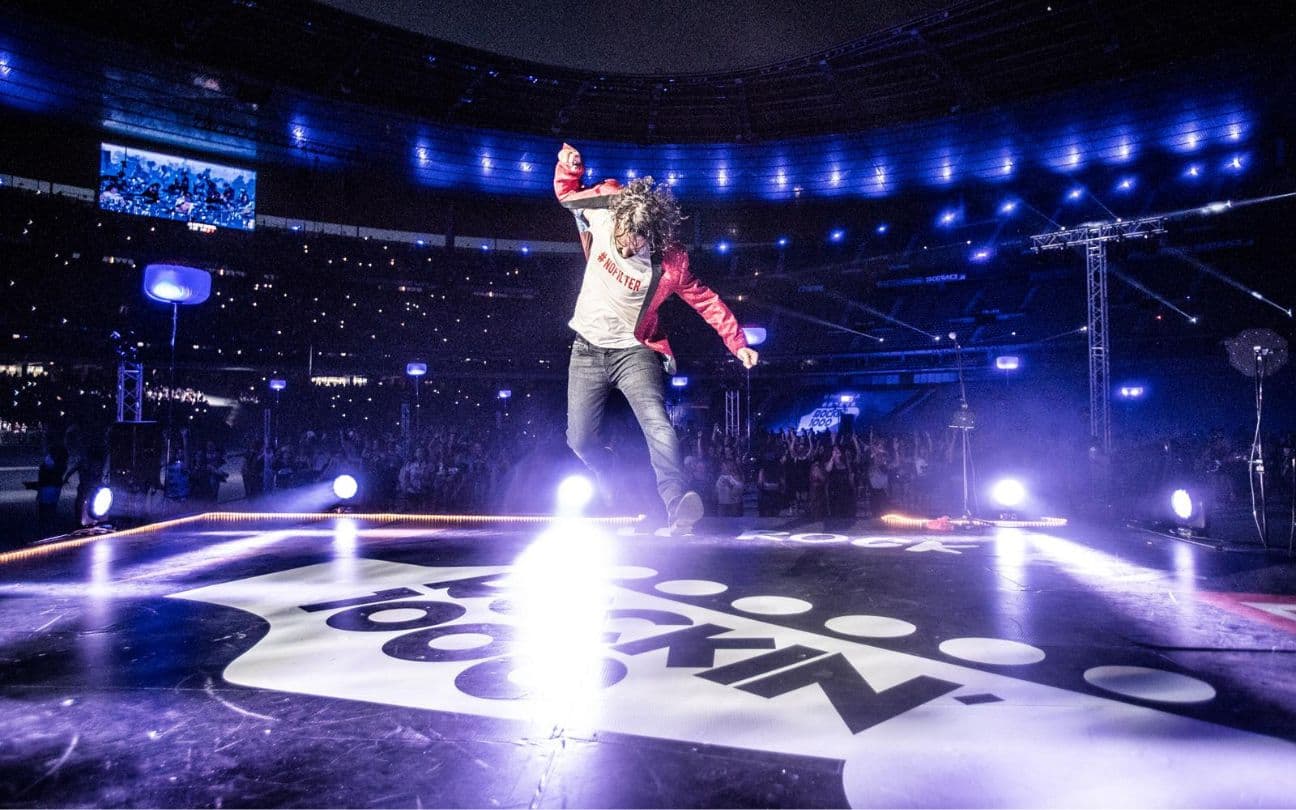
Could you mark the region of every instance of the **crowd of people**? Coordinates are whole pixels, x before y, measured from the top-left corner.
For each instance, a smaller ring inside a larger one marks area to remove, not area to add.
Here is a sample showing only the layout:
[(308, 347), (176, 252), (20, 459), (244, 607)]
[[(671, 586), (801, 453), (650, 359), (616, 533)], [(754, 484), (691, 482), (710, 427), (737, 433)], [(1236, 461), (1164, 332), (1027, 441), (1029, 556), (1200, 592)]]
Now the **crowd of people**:
[[(553, 494), (562, 476), (584, 469), (567, 446), (562, 406), (551, 397), (524, 397), (512, 413), (505, 406), (475, 407), (487, 394), (464, 387), (426, 404), (420, 427), (384, 417), (377, 411), (397, 407), (401, 392), (362, 388), (343, 395), (322, 389), (315, 401), (298, 392), (305, 405), (286, 415), (280, 440), (265, 444), (260, 407), (246, 406), (235, 430), (206, 402), (181, 398), (176, 404), (177, 430), (166, 469), (146, 483), (158, 496), (191, 508), (216, 508), (237, 500), (262, 501), (350, 473), (362, 482), (356, 508), (429, 513), (543, 513), (553, 509)], [(958, 514), (962, 507), (961, 432), (929, 419), (914, 430), (848, 424), (823, 432), (758, 429), (751, 438), (696, 423), (678, 425), (687, 485), (703, 497), (706, 515), (841, 521), (875, 518), (892, 511), (922, 515)], [(1243, 429), (1123, 436), (1109, 458), (1096, 457), (1084, 438), (1065, 431), (1036, 430), (1026, 439), (1001, 432), (988, 417), (970, 436), (970, 491), (974, 510), (991, 478), (1007, 471), (1026, 477), (1035, 489), (1046, 488), (1057, 514), (1075, 514), (1082, 502), (1192, 482), (1207, 489), (1214, 505), (1242, 507), (1247, 504), (1250, 435)], [(105, 479), (105, 390), (96, 381), (53, 374), (31, 379), (7, 377), (16, 407), (6, 420), (4, 442), (12, 451), (40, 451), (41, 461), (33, 481), (42, 531), (74, 523), (88, 490)], [(653, 514), (658, 507), (646, 445), (632, 418), (613, 414), (604, 427), (616, 466), (609, 484), (613, 491), (599, 509), (619, 514)], [(1268, 436), (1265, 447), (1271, 495), (1287, 497), (1296, 456), (1296, 436)], [(78, 498), (74, 513), (57, 520), (59, 498), (75, 483)], [(1106, 472), (1111, 488), (1105, 493), (1091, 488), (1091, 473)], [(82, 415), (79, 430), (63, 430), (77, 411)]]

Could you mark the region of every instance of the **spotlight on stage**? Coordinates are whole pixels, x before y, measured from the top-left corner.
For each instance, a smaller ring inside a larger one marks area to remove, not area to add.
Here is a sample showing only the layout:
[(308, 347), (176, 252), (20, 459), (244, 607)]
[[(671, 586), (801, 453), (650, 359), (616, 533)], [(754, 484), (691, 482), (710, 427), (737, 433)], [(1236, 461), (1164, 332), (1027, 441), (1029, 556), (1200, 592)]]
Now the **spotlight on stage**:
[(332, 489), (335, 496), (342, 501), (346, 501), (354, 498), (358, 491), (358, 483), (354, 477), (348, 474), (344, 474), (336, 477), (333, 482)]
[(111, 510), (113, 503), (113, 494), (111, 489), (107, 487), (100, 487), (93, 494), (90, 504), (90, 511), (91, 515), (96, 521), (104, 519)]
[(994, 484), (991, 491), (991, 495), (995, 502), (1001, 506), (1010, 509), (1020, 506), (1026, 498), (1026, 490), (1020, 481), (1012, 478), (1004, 478)]
[(1188, 529), (1204, 530), (1206, 525), (1206, 514), (1205, 505), (1199, 493), (1183, 488), (1177, 488), (1170, 494), (1170, 509), (1174, 523), (1181, 528)]
[(593, 498), (594, 488), (589, 478), (582, 475), (572, 475), (563, 480), (557, 489), (557, 496), (559, 511), (564, 514), (575, 514), (583, 510)]

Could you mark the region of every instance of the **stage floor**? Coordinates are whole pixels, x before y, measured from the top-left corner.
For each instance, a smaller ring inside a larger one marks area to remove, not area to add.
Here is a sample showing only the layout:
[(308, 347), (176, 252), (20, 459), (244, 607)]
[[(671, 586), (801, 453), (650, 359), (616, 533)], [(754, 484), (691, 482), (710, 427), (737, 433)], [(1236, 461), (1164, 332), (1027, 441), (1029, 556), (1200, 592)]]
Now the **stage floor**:
[(1225, 553), (1132, 531), (1075, 527), (1047, 532), (1002, 529), (980, 536), (887, 531), (864, 523), (842, 533), (745, 521), (705, 522), (697, 536), (676, 539), (586, 523), (462, 525), (331, 518), (324, 520), (211, 520), (115, 537), (0, 565), (0, 806), (589, 807), (1296, 806), (1296, 564), (1284, 556)]

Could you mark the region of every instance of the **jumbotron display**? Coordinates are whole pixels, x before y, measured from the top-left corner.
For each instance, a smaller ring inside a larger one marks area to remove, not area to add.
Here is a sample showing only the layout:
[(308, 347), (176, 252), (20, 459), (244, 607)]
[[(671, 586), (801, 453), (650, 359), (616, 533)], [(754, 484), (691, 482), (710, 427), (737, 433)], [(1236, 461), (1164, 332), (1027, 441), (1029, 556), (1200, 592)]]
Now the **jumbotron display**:
[(253, 230), (255, 226), (256, 171), (118, 145), (102, 143), (100, 151), (99, 207), (107, 211), (203, 224), (230, 229)]

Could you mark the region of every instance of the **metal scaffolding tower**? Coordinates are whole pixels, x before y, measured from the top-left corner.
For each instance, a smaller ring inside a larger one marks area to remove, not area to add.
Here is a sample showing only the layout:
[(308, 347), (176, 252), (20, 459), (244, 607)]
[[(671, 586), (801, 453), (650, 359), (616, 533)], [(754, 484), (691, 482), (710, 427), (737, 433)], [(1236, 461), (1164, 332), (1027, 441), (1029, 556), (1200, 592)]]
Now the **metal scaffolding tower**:
[(1063, 229), (1030, 237), (1036, 251), (1083, 248), (1085, 252), (1087, 299), (1087, 323), (1091, 437), (1099, 441), (1104, 454), (1109, 454), (1111, 439), (1110, 412), (1110, 345), (1107, 271), (1108, 267), (1107, 246), (1109, 242), (1130, 239), (1145, 239), (1165, 232), (1165, 217), (1150, 217), (1129, 221), (1118, 219), (1113, 222), (1085, 224), (1072, 229)]
[(727, 436), (736, 437), (741, 436), (742, 416), (741, 392), (735, 389), (725, 390), (725, 432)]
[(143, 423), (144, 385), (144, 365), (140, 362), (123, 359), (119, 364), (117, 376), (117, 422)]
[(1110, 368), (1108, 318), (1107, 252), (1104, 242), (1090, 242), (1085, 247), (1087, 300), (1088, 363), (1090, 403), (1089, 407), (1091, 438), (1100, 441), (1104, 453), (1110, 453)]

